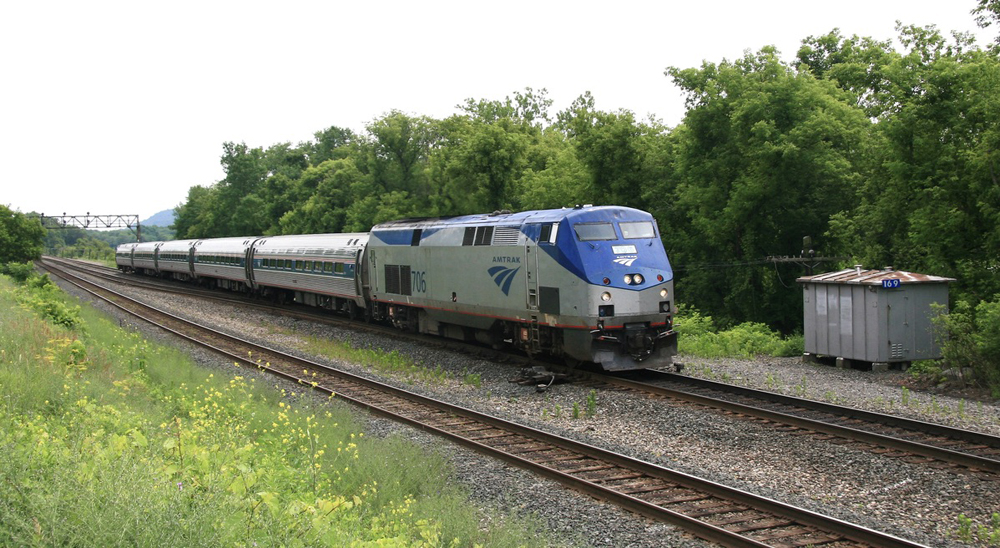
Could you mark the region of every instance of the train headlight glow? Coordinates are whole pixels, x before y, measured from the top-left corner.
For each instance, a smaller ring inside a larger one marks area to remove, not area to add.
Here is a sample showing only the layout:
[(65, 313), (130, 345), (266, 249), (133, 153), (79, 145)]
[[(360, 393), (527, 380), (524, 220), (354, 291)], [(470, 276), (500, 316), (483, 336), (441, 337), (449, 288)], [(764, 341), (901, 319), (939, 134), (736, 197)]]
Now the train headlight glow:
[(632, 284), (632, 277), (630, 274), (626, 274), (625, 276), (624, 274), (624, 280), (625, 284), (630, 285)]
[(611, 294), (608, 292), (603, 292), (601, 295), (601, 300), (605, 302), (610, 301), (611, 299)]
[(636, 274), (633, 279), (635, 284), (642, 284), (644, 280), (643, 276), (640, 274)]
[(661, 298), (665, 298), (668, 296), (668, 292), (666, 288), (662, 288), (659, 293), (661, 297)]

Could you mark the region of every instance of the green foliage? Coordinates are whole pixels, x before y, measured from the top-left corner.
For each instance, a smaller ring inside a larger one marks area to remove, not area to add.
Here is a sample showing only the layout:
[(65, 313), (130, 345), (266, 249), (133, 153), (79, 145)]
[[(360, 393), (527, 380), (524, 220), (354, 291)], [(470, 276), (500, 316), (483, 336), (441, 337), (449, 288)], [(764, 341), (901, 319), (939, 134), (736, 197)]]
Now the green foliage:
[(700, 69), (669, 68), (668, 73), (687, 94), (688, 111), (683, 128), (675, 132), (674, 162), (677, 182), (672, 191), (673, 204), (686, 213), (680, 220), (683, 232), (667, 246), (675, 263), (692, 266), (678, 269), (677, 287), (684, 287), (684, 295), (726, 325), (747, 321), (768, 323), (789, 331), (801, 323), (801, 292), (789, 285), (795, 273), (760, 261), (766, 256), (798, 254), (803, 236), (824, 234), (831, 215), (854, 206), (853, 188), (861, 179), (858, 153), (870, 124), (861, 111), (849, 104), (847, 95), (832, 84), (780, 61), (772, 47), (733, 62), (705, 63)]
[(10, 262), (5, 264), (0, 264), (0, 273), (9, 276), (15, 281), (20, 284), (24, 284), (31, 278), (36, 275), (33, 264), (29, 262), (20, 263), (14, 262)]
[(982, 387), (990, 389), (995, 394), (1000, 394), (1000, 294), (989, 301), (982, 301), (973, 307), (965, 301), (956, 302), (950, 314), (938, 314), (934, 319), (943, 356), (944, 362), (950, 367), (969, 371), (969, 377), (972, 382)]
[(958, 278), (959, 282), (951, 287), (958, 300), (979, 301), (1000, 292), (1000, 281), (995, 274), (1000, 238), (1000, 188), (997, 184), (997, 163), (1000, 158), (1000, 57), (975, 48), (967, 36), (957, 35), (949, 42), (936, 28), (902, 27), (898, 28), (905, 52), (892, 51), (889, 44), (869, 42), (859, 49), (857, 37), (843, 40), (838, 34), (826, 38), (826, 76), (858, 97), (868, 114), (878, 120), (870, 140), (866, 172), (857, 188), (858, 206), (838, 213), (829, 230), (838, 251), (855, 256), (858, 262), (871, 265), (893, 265), (897, 268)]
[(13, 303), (14, 291), (8, 282), (0, 280), (0, 448), (0, 544), (13, 546), (79, 545), (84, 546), (251, 546), (382, 545), (437, 546), (467, 545), (518, 546), (539, 534), (540, 528), (515, 516), (505, 524), (481, 529), (481, 517), (449, 480), (446, 462), (399, 438), (369, 441), (337, 401), (322, 405), (292, 401), (288, 394), (259, 386), (239, 375), (224, 380), (200, 370), (174, 350), (153, 346), (134, 333), (125, 332), (94, 311), (87, 310), (88, 336), (80, 338), (58, 326), (41, 322)]
[(680, 354), (710, 358), (725, 357), (737, 357), (752, 358), (760, 355), (779, 356), (793, 356), (801, 354), (803, 350), (803, 339), (801, 335), (784, 337), (760, 323), (746, 322), (724, 331), (715, 331), (714, 323), (711, 317), (701, 315), (696, 309), (684, 307), (678, 315), (675, 322), (675, 327), (679, 334), (678, 342)]
[(8, 275), (20, 285), (14, 293), (17, 303), (23, 308), (31, 310), (43, 318), (53, 323), (70, 329), (77, 328), (81, 322), (79, 305), (69, 305), (66, 297), (56, 285), (52, 283), (47, 274), (39, 275), (30, 264), (9, 263), (0, 268), (0, 273)]
[(994, 512), (990, 518), (990, 523), (987, 525), (977, 525), (974, 520), (968, 517), (963, 513), (958, 515), (957, 520), (959, 525), (955, 535), (962, 541), (967, 543), (978, 542), (990, 546), (1000, 546), (1000, 513)]
[(20, 212), (11, 210), (8, 206), (0, 204), (0, 264), (31, 261), (40, 257), (43, 249), (42, 245), (45, 237), (45, 230), (38, 219), (30, 217)]
[[(104, 261), (109, 263), (113, 263), (115, 250), (107, 241), (91, 236), (89, 232), (100, 232), (98, 231), (90, 231), (76, 239), (72, 245), (58, 245), (49, 251), (54, 252), (57, 256), (75, 258)], [(134, 241), (134, 234), (131, 239)]]

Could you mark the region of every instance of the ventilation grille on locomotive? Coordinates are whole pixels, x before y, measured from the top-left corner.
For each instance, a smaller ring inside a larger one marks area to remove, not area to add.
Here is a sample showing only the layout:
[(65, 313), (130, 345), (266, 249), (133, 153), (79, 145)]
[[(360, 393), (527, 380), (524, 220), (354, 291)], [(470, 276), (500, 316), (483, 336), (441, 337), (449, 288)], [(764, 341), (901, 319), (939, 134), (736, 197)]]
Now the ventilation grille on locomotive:
[(385, 280), (386, 292), (408, 296), (411, 296), (411, 269), (409, 265), (385, 265)]
[(519, 241), (520, 231), (518, 227), (513, 227), (499, 226), (495, 228), (493, 236), (493, 246), (507, 245), (510, 246), (517, 245)]

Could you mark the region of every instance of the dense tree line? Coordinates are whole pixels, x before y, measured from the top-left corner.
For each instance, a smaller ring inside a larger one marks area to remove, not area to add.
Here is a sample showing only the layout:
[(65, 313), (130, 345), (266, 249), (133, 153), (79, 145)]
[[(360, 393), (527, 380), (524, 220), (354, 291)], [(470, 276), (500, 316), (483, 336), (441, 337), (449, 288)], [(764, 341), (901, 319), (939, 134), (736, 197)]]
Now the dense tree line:
[[(389, 219), (570, 206), (581, 203), (625, 205), (653, 212), (677, 273), (678, 298), (727, 324), (755, 320), (789, 332), (801, 324), (801, 291), (793, 280), (804, 273), (800, 266), (765, 261), (768, 256), (800, 254), (806, 235), (823, 255), (850, 257), (843, 264), (895, 268), (955, 277), (952, 297), (979, 303), (1000, 293), (1000, 162), (1000, 43), (982, 50), (966, 35), (943, 36), (935, 27), (898, 27), (901, 52), (888, 41), (833, 33), (807, 38), (790, 62), (771, 47), (695, 68), (667, 68), (664, 74), (685, 92), (688, 110), (681, 124), (672, 128), (626, 111), (603, 112), (589, 93), (554, 114), (545, 90), (525, 89), (501, 100), (467, 99), (457, 114), (442, 120), (392, 111), (373, 120), (359, 133), (335, 126), (316, 133), (315, 141), (258, 148), (225, 142), (221, 159), (227, 177), (211, 186), (195, 186), (175, 211), (177, 238), (238, 235), (362, 231)], [(997, 22), (996, 1), (983, 0), (977, 13), (983, 26)]]

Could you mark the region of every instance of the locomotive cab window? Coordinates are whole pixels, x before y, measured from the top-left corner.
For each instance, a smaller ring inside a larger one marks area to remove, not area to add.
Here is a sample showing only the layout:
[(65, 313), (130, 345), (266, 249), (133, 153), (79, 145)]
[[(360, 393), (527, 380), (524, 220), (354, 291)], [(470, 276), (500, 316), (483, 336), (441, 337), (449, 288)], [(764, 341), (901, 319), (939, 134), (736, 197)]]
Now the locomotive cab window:
[(617, 240), (617, 236), (612, 223), (586, 223), (584, 224), (577, 224), (573, 226), (579, 241)]
[(649, 221), (643, 221), (641, 222), (623, 222), (619, 223), (620, 228), (624, 239), (656, 238), (656, 233), (653, 223)]

